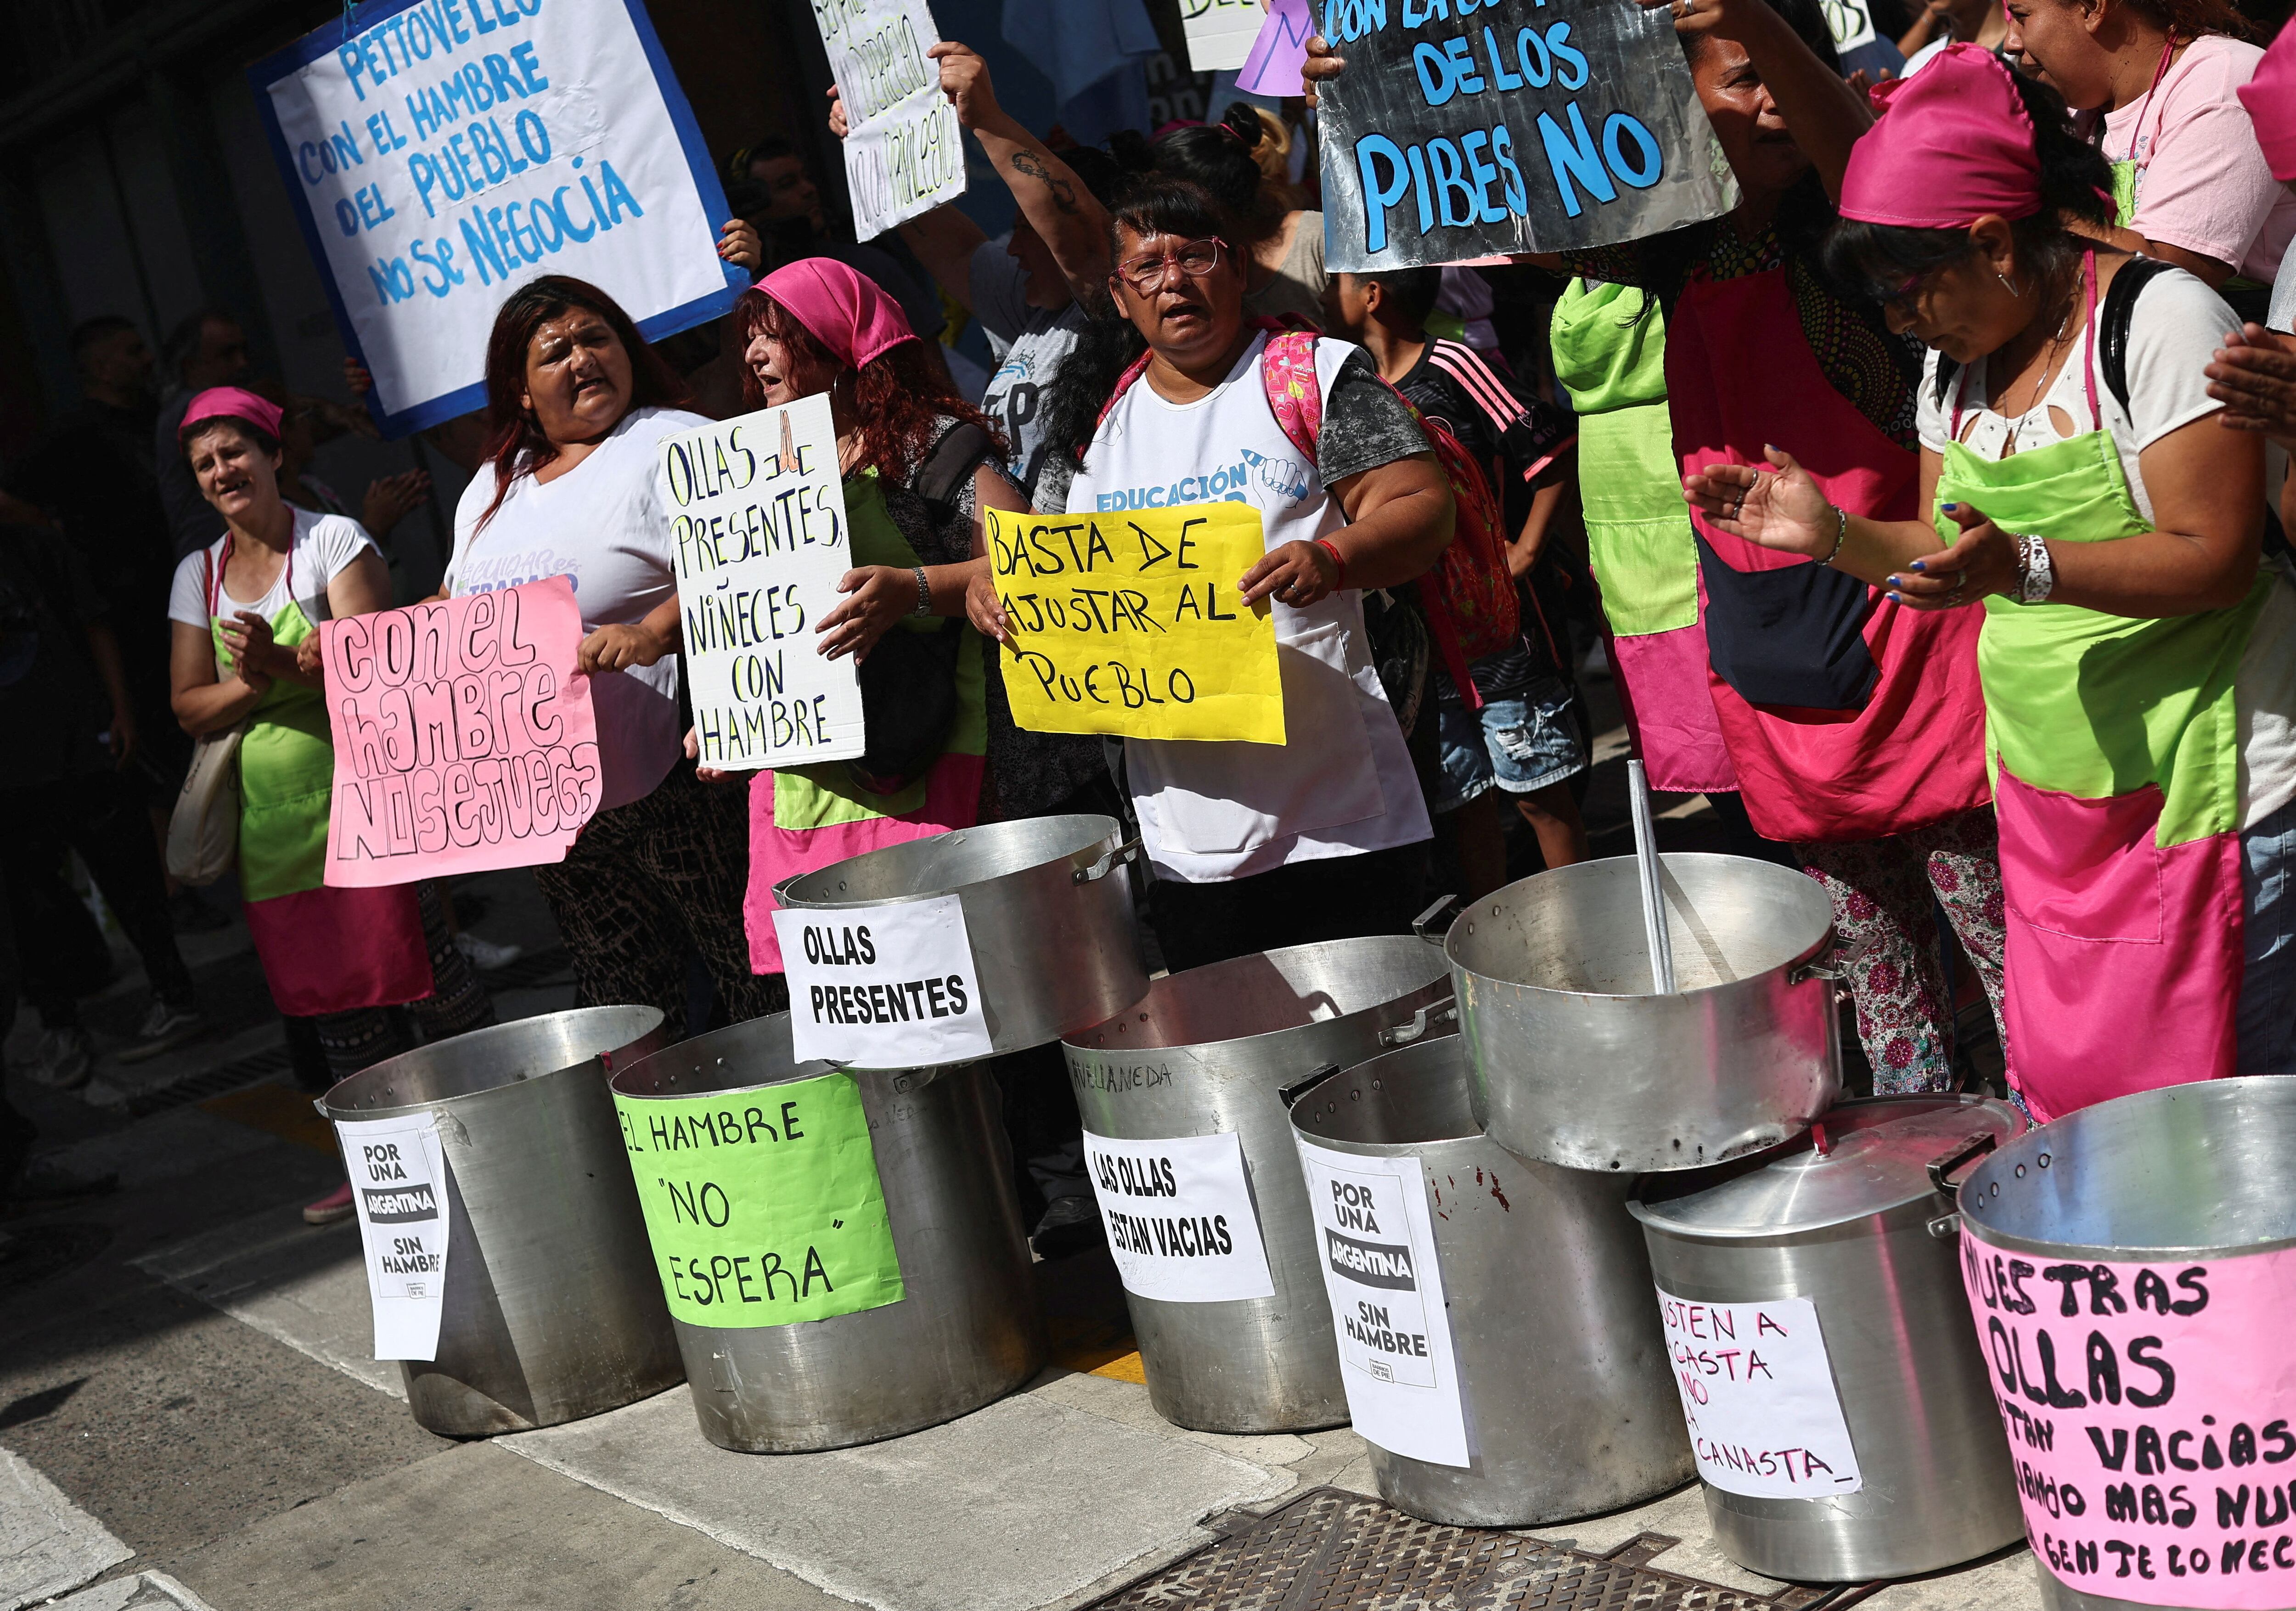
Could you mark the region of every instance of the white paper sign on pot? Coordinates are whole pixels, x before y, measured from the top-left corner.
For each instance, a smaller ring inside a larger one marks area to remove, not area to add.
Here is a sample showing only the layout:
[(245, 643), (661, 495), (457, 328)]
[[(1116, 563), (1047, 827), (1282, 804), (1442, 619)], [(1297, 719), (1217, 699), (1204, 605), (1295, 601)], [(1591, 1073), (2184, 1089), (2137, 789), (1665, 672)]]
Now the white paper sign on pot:
[(971, 1061), (994, 1054), (960, 896), (950, 894), (922, 900), (834, 909), (779, 908), (773, 915), (790, 991), (793, 1051), (800, 1061), (824, 1059), (869, 1068), (906, 1068)]
[(1142, 1297), (1168, 1302), (1218, 1302), (1274, 1296), (1275, 1288), (1247, 1179), (1239, 1137), (1231, 1131), (1195, 1137), (1141, 1140), (1103, 1137), (1085, 1130), (1086, 1163), (1107, 1227), (1109, 1249), (1126, 1290)]
[(1726, 1492), (1751, 1497), (1815, 1498), (1858, 1492), (1862, 1479), (1813, 1301), (1785, 1297), (1747, 1303), (1709, 1303), (1685, 1299), (1659, 1289), (1666, 1345), (1702, 1478)]
[(381, 1120), (336, 1122), (364, 1246), (373, 1322), (373, 1357), (379, 1360), (435, 1360), (450, 1246), (447, 1173), (435, 1114)]

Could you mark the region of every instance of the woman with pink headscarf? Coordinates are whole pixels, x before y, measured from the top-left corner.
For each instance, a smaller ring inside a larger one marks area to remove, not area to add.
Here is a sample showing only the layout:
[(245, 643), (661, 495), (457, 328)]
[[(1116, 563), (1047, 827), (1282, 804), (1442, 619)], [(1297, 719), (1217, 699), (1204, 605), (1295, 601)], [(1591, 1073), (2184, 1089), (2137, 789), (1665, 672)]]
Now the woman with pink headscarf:
[(1885, 116), (1853, 149), (1826, 257), (1831, 272), (1880, 299), (1891, 324), (1931, 349), (1920, 396), (1921, 520), (1865, 519), (1837, 508), (1784, 441), (1763, 466), (1708, 465), (1685, 483), (1708, 521), (1761, 547), (1804, 555), (1866, 579), (1919, 612), (1984, 606), (1979, 649), (2007, 912), (2005, 1017), (2021, 1099), (2044, 1121), (2116, 1096), (2197, 1078), (2296, 1071), (2296, 588), (2262, 551), (2262, 446), (2256, 433), (2226, 428), (2203, 366), (2241, 323), (2208, 285), (2183, 269), (2101, 245), (2111, 177), (2103, 156), (2070, 133), (2063, 100), (1972, 45), (1956, 45), (1891, 94)]

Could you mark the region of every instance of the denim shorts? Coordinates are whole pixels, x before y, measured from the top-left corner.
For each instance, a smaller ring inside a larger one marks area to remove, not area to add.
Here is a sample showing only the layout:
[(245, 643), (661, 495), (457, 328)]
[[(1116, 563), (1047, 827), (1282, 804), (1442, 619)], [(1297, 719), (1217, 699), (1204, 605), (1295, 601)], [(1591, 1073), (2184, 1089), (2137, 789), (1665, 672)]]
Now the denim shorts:
[(1442, 790), (1433, 807), (1438, 815), (1456, 810), (1496, 786), (1506, 793), (1527, 794), (1563, 781), (1587, 768), (1588, 749), (1570, 685), (1557, 677), (1539, 680), (1516, 696), (1488, 700), (1478, 712), (1446, 699), (1439, 703)]
[(2296, 1073), (2296, 802), (2279, 809), (2242, 834), (2244, 892), (2244, 968), (2237, 1011), (2237, 1074)]

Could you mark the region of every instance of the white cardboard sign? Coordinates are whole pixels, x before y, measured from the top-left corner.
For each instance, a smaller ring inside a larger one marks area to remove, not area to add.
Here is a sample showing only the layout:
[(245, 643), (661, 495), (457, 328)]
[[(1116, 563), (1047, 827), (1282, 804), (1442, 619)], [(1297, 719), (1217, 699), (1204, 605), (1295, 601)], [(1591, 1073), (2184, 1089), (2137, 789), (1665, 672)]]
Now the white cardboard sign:
[(1878, 37), (1867, 0), (1823, 0), (1823, 8), (1838, 52), (1845, 53), (1873, 42)]
[(790, 990), (793, 1053), (799, 1061), (824, 1059), (871, 1068), (908, 1068), (969, 1061), (994, 1055), (960, 898), (954, 895), (831, 911), (779, 908), (773, 914)]
[(775, 769), (856, 758), (866, 749), (862, 699), (854, 659), (824, 660), (819, 653), (818, 622), (842, 599), (837, 585), (854, 566), (831, 406), (825, 393), (663, 439), (657, 473), (670, 525), (691, 701), (701, 764), (729, 770)]
[(1658, 1289), (1669, 1355), (1702, 1479), (1718, 1489), (1750, 1497), (1814, 1498), (1857, 1492), (1863, 1483), (1813, 1302), (1802, 1297), (1747, 1303), (1702, 1303), (1681, 1298)]
[(1179, 0), (1191, 71), (1201, 73), (1235, 70), (1243, 66), (1267, 18), (1262, 0)]
[(810, 0), (849, 125), (844, 152), (857, 236), (864, 241), (964, 193), (966, 186), (964, 136), (953, 106), (941, 90), (939, 65), (924, 53), (940, 39), (925, 0)]
[(1318, 1259), (1331, 1304), (1351, 1418), (1357, 1430), (1375, 1445), (1405, 1458), (1464, 1468), (1472, 1462), (1466, 1420), (1424, 1181), (1414, 1158), (1368, 1157), (1299, 1141), (1316, 1227)]
[(336, 1121), (364, 1245), (373, 1321), (373, 1357), (379, 1360), (435, 1360), (450, 1241), (447, 1174), (435, 1114), (374, 1121)]
[(1109, 1249), (1125, 1289), (1143, 1297), (1167, 1302), (1199, 1303), (1271, 1297), (1275, 1289), (1244, 1168), (1240, 1139), (1234, 1132), (1153, 1140), (1108, 1138), (1086, 1130), (1084, 1134), (1087, 1167), (1108, 1230)]

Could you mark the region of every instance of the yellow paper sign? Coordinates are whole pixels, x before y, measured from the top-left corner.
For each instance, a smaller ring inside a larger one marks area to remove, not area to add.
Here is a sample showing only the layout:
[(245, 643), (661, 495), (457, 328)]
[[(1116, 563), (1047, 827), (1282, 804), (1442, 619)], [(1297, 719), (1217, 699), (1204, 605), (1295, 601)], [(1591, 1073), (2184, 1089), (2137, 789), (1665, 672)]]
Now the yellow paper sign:
[(1149, 738), (1284, 744), (1286, 738), (1275, 628), (1267, 603), (1243, 607), (1236, 582), (1266, 552), (1260, 514), (1247, 504), (1218, 503), (1168, 509), (1055, 516), (1018, 515), (988, 509), (988, 538), (998, 594), (1013, 634), (999, 660), (1015, 724), (1026, 730)]

